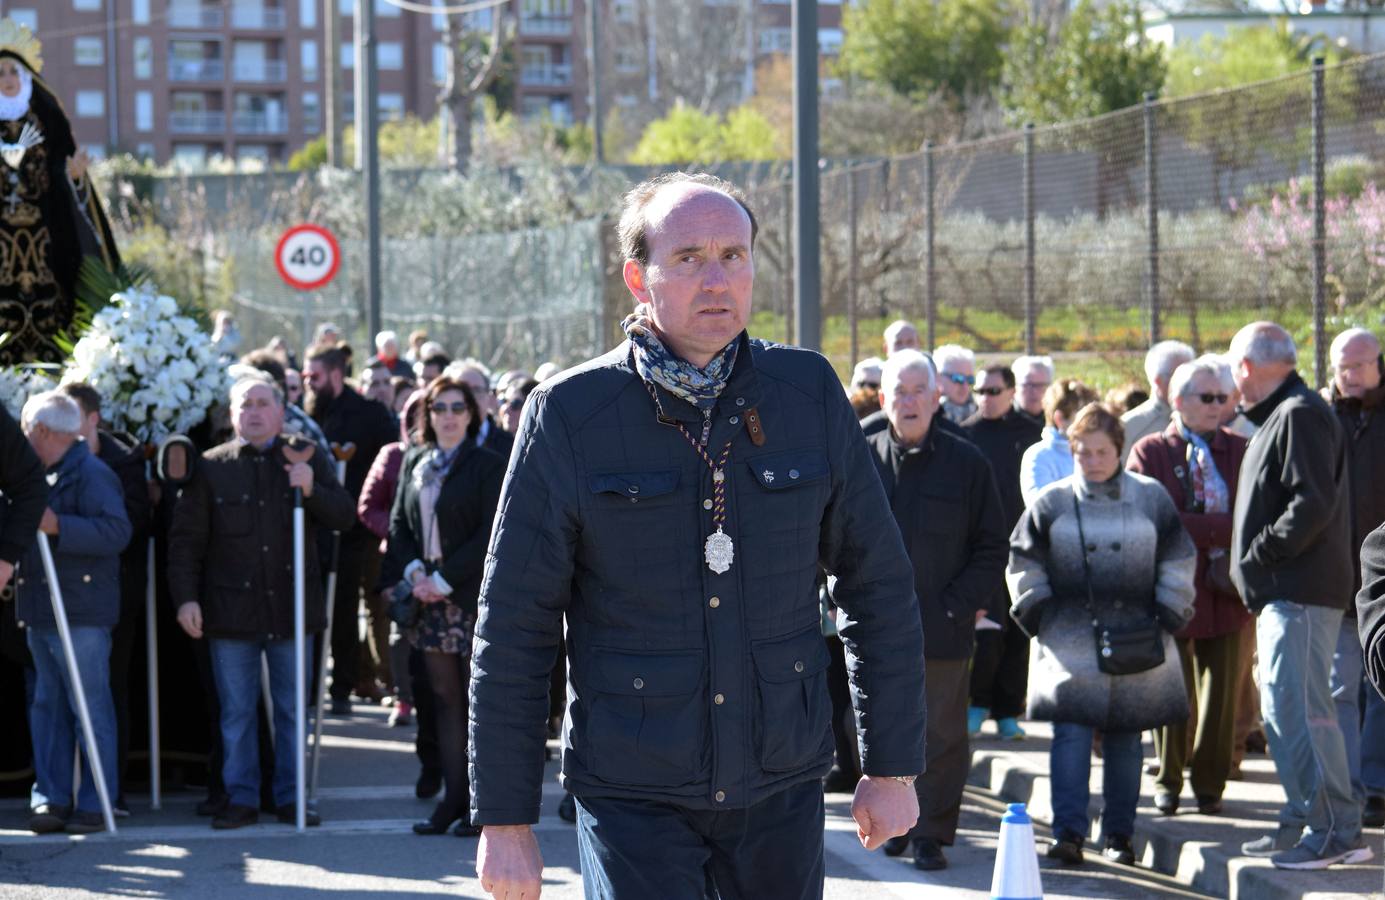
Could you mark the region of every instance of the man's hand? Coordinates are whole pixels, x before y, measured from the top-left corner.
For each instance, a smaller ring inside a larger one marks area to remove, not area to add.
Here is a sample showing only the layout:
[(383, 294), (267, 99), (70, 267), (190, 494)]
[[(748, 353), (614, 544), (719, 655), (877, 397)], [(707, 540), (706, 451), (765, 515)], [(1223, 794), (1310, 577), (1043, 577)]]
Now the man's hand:
[(39, 530), (45, 534), (51, 536), (57, 536), (59, 533), (59, 521), (57, 515), (49, 508), (45, 508), (39, 526)]
[(858, 825), (858, 838), (867, 850), (875, 850), (890, 838), (905, 835), (918, 820), (919, 812), (917, 798), (914, 787), (890, 778), (863, 776), (857, 785), (852, 806), (852, 815)]
[(305, 498), (311, 497), (313, 486), (313, 471), (310, 465), (305, 462), (285, 466), (285, 470), (288, 472), (290, 488), (300, 488)]
[(975, 625), (979, 625), (983, 619), (987, 618), (988, 610), (984, 609), (978, 609), (975, 614)]
[(70, 178), (74, 181), (79, 181), (87, 171), (90, 163), (90, 157), (88, 153), (85, 149), (80, 149), (72, 156), (68, 158), (67, 165), (67, 171)]
[(482, 888), (495, 900), (536, 900), (540, 895), (543, 861), (530, 825), (508, 826), (488, 825), (483, 827), (477, 854), (477, 871)]
[(4, 560), (0, 560), (0, 590), (7, 586), (12, 578), (15, 568), (15, 564)]
[(189, 601), (179, 607), (177, 615), (177, 621), (186, 633), (193, 639), (199, 639), (203, 636), (202, 632), (203, 620), (199, 602)]

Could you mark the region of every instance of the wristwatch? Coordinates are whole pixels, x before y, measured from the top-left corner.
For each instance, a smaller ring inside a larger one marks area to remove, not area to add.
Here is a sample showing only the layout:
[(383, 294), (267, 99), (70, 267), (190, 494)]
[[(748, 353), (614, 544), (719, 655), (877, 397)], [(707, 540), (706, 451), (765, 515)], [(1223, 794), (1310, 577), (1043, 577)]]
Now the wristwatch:
[(897, 781), (907, 786), (913, 787), (917, 777), (918, 776), (911, 775), (907, 776), (889, 776), (890, 779)]

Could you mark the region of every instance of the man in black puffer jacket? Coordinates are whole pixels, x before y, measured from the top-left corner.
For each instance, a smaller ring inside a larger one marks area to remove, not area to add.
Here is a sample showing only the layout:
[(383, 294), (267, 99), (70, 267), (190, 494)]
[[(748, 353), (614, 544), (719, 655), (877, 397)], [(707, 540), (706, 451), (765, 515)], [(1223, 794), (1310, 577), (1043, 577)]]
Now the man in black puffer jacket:
[(826, 647), (819, 630), (818, 565), (832, 573), (857, 712), (863, 772), (853, 807), (862, 843), (871, 849), (907, 831), (918, 815), (912, 780), (924, 768), (923, 644), (909, 561), (855, 417), (832, 367), (818, 354), (751, 341), (745, 333), (752, 293), (754, 220), (740, 191), (717, 179), (680, 173), (645, 182), (628, 194), (621, 227), (625, 282), (640, 305), (623, 324), (629, 340), (612, 352), (543, 383), (528, 399), (501, 498), (481, 593), (473, 663), (471, 734), (473, 822), (485, 826), (477, 858), (482, 887), (495, 897), (537, 896), (542, 865), (531, 825), (539, 819), (549, 676), (566, 625), (569, 679), (561, 780), (577, 799), (579, 848), (588, 896), (701, 900), (711, 888), (726, 896), (812, 898), (822, 893), (824, 806), (820, 780), (833, 762)]

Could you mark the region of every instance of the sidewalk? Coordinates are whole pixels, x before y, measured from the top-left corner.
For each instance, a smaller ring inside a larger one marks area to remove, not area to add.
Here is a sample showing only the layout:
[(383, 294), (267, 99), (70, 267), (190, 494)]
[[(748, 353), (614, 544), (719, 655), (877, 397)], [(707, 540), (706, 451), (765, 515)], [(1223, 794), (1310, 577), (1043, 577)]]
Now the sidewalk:
[[(1243, 857), (1238, 850), (1243, 842), (1273, 831), (1284, 796), (1269, 756), (1251, 755), (1242, 765), (1244, 780), (1228, 782), (1223, 814), (1213, 817), (1199, 815), (1189, 789), (1185, 787), (1182, 809), (1173, 817), (1162, 816), (1153, 808), (1154, 779), (1145, 775), (1136, 827), (1135, 845), (1141, 865), (1175, 877), (1197, 891), (1234, 900), (1278, 900), (1285, 897), (1324, 900), (1382, 896), (1382, 829), (1367, 830), (1367, 840), (1377, 855), (1367, 866), (1339, 866), (1320, 872), (1278, 871), (1266, 860)], [(974, 740), (970, 783), (989, 790), (1011, 802), (1025, 802), (1036, 821), (1052, 823), (1051, 789), (1048, 774), (1048, 750), (1052, 732), (1049, 723), (1024, 722), (1029, 738), (1018, 743), (997, 740), (993, 723), (988, 722), (981, 738)], [(1093, 840), (1097, 834), (1096, 815), (1100, 807), (1101, 761), (1092, 760)], [(1153, 758), (1152, 746), (1146, 741), (1146, 761)]]

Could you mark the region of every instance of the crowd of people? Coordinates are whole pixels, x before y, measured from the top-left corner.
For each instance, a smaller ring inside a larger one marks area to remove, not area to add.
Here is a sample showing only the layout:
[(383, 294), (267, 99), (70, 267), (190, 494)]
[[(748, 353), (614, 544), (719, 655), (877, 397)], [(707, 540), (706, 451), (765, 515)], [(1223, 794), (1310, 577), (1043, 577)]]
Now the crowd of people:
[[(857, 363), (845, 392), (821, 358), (747, 338), (754, 217), (739, 191), (705, 175), (660, 178), (631, 192), (621, 226), (625, 281), (637, 303), (619, 349), (557, 378), (556, 366), (494, 373), (475, 359), (454, 360), (424, 333), (376, 335), (373, 355), (358, 361), (335, 327), (323, 324), (300, 360), (281, 338), (237, 358), (234, 324), (219, 316), (216, 339), (232, 371), (228, 418), (204, 427), (189, 478), (169, 492), (146, 480), (139, 448), (101, 428), (99, 394), (80, 383), (30, 398), (19, 423), (0, 416), (0, 481), (8, 506), (0, 539), (0, 582), (14, 581), (12, 615), (26, 634), (34, 832), (103, 828), (90, 778), (73, 785), (74, 707), (32, 533), (51, 535), (105, 781), (125, 815), (130, 647), (146, 578), (144, 540), (155, 533), (168, 608), (191, 643), (211, 737), (205, 814), (219, 830), (296, 816), (292, 743), (265, 738), (295, 731), (291, 509), (300, 495), (306, 518), (307, 627), (331, 662), (330, 694), (319, 714), (346, 715), (360, 702), (390, 705), (389, 726), (417, 726), (418, 797), (442, 797), (416, 833), (481, 836), (482, 884), (497, 897), (536, 881), (538, 790), (544, 739), (563, 735), (563, 818), (577, 825), (584, 872), (612, 897), (687, 879), (690, 897), (718, 880), (753, 893), (783, 853), (818, 851), (804, 883), (821, 882), (822, 791), (856, 791), (862, 843), (931, 870), (948, 865), (974, 740), (1027, 740), (1021, 719), (1053, 722), (1054, 860), (1080, 865), (1091, 830), (1089, 784), (1094, 751), (1103, 763), (1100, 853), (1131, 866), (1142, 767), (1156, 776), (1153, 807), (1174, 816), (1186, 802), (1212, 817), (1246, 754), (1269, 749), (1287, 797), (1276, 831), (1242, 848), (1291, 869), (1369, 860), (1361, 828), (1385, 825), (1385, 702), (1369, 680), (1385, 678), (1385, 433), (1382, 347), (1371, 332), (1351, 328), (1331, 344), (1332, 383), (1319, 395), (1300, 379), (1293, 336), (1272, 322), (1247, 324), (1220, 356), (1167, 340), (1148, 350), (1144, 385), (1099, 394), (1040, 355), (984, 364), (955, 343), (924, 353), (916, 327), (900, 320), (884, 331), (884, 355)], [(648, 868), (689, 833), (697, 852)], [(1154, 733), (1155, 761), (1144, 764), (1143, 734)], [(268, 673), (267, 708), (261, 708), (261, 657)]]

